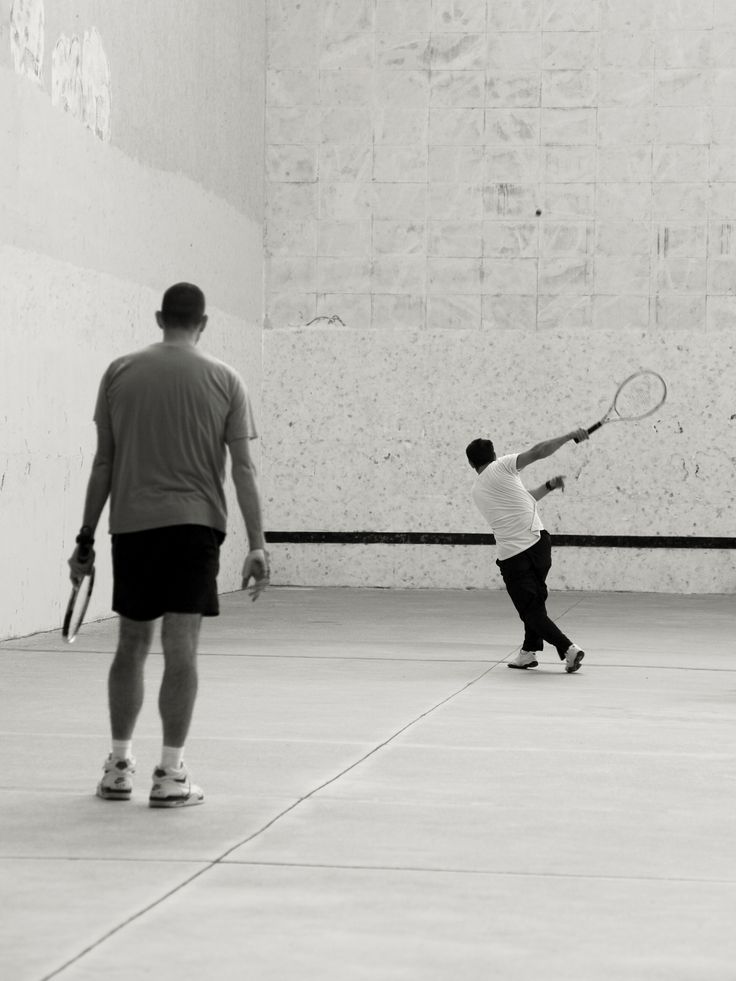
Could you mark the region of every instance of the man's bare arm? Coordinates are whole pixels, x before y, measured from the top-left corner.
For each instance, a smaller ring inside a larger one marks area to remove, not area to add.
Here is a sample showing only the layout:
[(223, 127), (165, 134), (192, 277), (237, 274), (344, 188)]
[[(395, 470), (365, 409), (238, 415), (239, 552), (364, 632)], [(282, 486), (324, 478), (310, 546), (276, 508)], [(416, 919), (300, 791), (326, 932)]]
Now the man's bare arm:
[(83, 517), (82, 525), (90, 528), (94, 533), (110, 493), (114, 455), (114, 442), (111, 431), (97, 427), (97, 448), (88, 482)]
[[(262, 525), (260, 500), (255, 477), (255, 468), (249, 453), (249, 440), (245, 438), (229, 443), (232, 465), (232, 474), (239, 506), (245, 522), (250, 549), (245, 559), (242, 571), (242, 589), (248, 588), (252, 600), (256, 600), (269, 583), (270, 571)], [(249, 585), (252, 578), (253, 584)]]
[(562, 436), (543, 441), (535, 445), (528, 450), (518, 455), (517, 460), (517, 470), (521, 470), (532, 463), (550, 456), (556, 452), (567, 442), (572, 440), (580, 442), (589, 438), (586, 429), (582, 428), (572, 431)]
[(247, 438), (236, 440), (229, 445), (232, 467), (232, 476), (241, 513), (245, 523), (250, 550), (265, 550), (265, 541), (262, 526), (260, 499), (256, 482), (255, 467), (250, 455), (249, 442)]
[(563, 475), (558, 475), (546, 481), (543, 485), (528, 491), (537, 502), (554, 490), (559, 488), (564, 492), (565, 483)]
[[(110, 494), (114, 454), (114, 440), (110, 430), (97, 426), (97, 448), (88, 481), (82, 524), (85, 536), (89, 536), (89, 541), (81, 542), (77, 545), (68, 562), (72, 581), (77, 581), (83, 576), (90, 573), (94, 567), (95, 557), (92, 541), (103, 510)], [(80, 547), (82, 550), (83, 561), (80, 560)]]

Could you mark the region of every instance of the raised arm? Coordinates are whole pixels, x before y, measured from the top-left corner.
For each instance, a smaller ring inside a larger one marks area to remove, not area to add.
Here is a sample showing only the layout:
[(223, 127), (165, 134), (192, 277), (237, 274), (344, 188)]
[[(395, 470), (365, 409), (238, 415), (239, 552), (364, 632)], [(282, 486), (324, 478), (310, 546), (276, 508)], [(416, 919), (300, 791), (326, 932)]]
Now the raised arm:
[(589, 438), (586, 429), (580, 428), (558, 437), (546, 440), (536, 444), (526, 451), (517, 456), (517, 470), (521, 470), (532, 463), (550, 456), (559, 450), (566, 442), (571, 441), (581, 442)]

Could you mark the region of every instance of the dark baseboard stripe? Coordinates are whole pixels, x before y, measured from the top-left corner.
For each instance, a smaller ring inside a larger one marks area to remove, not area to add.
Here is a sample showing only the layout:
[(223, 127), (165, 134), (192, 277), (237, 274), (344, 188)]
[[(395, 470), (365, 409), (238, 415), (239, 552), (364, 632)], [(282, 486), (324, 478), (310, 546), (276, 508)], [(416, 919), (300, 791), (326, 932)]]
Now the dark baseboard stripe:
[[(491, 534), (399, 532), (304, 532), (292, 532), (272, 531), (265, 534), (268, 542), (274, 544), (347, 544), (368, 545), (379, 544), (402, 545), (450, 545), (471, 546), (496, 544)], [(736, 549), (736, 538), (724, 537), (672, 536), (581, 535), (552, 535), (552, 545), (559, 547), (665, 549)]]

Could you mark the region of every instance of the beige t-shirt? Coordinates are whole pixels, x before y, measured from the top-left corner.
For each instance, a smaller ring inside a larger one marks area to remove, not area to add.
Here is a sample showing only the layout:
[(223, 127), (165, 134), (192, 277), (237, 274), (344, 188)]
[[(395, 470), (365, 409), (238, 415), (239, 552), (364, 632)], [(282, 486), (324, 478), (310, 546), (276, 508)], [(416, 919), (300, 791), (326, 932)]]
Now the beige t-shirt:
[(517, 453), (499, 458), (484, 469), (475, 482), (472, 492), (473, 501), (492, 529), (496, 540), (499, 560), (507, 559), (529, 548), (539, 540), (543, 525), (538, 512), (536, 501), (522, 483), (517, 467)]
[(200, 524), (225, 532), (227, 512), (223, 483), (225, 475), (226, 446), (239, 439), (257, 437), (250, 400), (240, 376), (226, 364), (190, 346), (159, 343), (112, 361), (101, 380), (94, 418), (97, 426), (113, 433), (114, 453), (110, 506), (110, 533), (117, 534), (181, 524)]

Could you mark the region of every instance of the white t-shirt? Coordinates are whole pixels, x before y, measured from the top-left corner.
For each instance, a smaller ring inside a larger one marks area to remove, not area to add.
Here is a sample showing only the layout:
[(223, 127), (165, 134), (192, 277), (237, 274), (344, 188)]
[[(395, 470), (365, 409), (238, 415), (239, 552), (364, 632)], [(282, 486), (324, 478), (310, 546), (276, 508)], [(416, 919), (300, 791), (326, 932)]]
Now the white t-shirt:
[(480, 512), (490, 525), (496, 540), (499, 560), (508, 559), (534, 545), (539, 539), (543, 525), (537, 509), (537, 502), (523, 485), (517, 469), (517, 453), (499, 458), (489, 465), (478, 477), (473, 487), (472, 498)]

